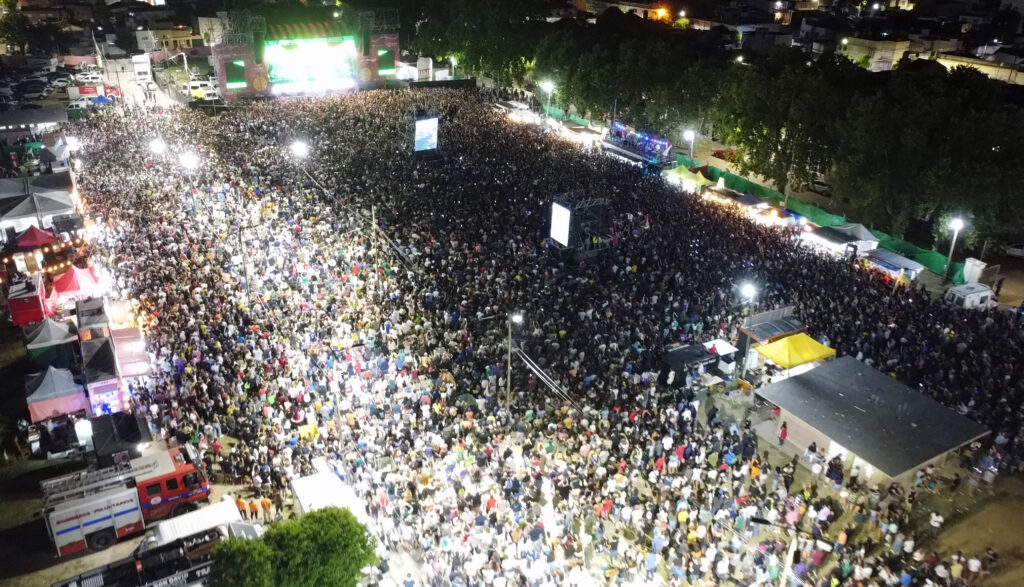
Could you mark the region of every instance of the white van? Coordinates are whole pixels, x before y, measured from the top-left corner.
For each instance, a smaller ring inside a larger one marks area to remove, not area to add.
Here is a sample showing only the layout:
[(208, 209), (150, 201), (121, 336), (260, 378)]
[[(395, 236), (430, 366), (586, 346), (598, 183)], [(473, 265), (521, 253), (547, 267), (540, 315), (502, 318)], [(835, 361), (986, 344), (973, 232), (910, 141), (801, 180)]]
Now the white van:
[(208, 81), (198, 80), (194, 80), (180, 85), (180, 90), (184, 95), (189, 96), (201, 97), (200, 95), (214, 86)]
[(92, 72), (82, 73), (75, 76), (75, 80), (76, 82), (93, 84), (102, 82), (103, 80), (102, 76), (98, 73)]
[(994, 293), (990, 288), (984, 285), (976, 283), (970, 283), (956, 286), (949, 288), (946, 292), (943, 299), (948, 303), (957, 307), (968, 309), (986, 309), (998, 307), (998, 302)]

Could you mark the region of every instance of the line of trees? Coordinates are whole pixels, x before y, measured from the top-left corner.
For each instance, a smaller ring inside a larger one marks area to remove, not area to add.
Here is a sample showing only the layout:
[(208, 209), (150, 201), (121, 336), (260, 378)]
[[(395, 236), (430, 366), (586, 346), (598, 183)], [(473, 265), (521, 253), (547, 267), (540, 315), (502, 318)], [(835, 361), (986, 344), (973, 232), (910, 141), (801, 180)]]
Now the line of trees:
[(848, 215), (899, 237), (915, 218), (932, 223), (945, 240), (944, 218), (956, 213), (969, 221), (968, 246), (982, 242), (977, 238), (1016, 239), (1024, 229), (1024, 213), (1016, 201), (1017, 165), (1024, 153), (1024, 94), (1019, 87), (993, 81), (976, 70), (962, 67), (949, 71), (933, 61), (908, 61), (892, 72), (870, 73), (840, 54), (813, 55), (791, 48), (739, 62), (723, 48), (736, 38), (726, 29), (703, 31), (669, 29), (611, 9), (598, 17), (596, 27), (565, 19), (551, 25), (537, 16), (543, 12), (536, 3), (520, 0), (452, 0), (426, 4), (414, 48), (437, 58), (457, 57), (459, 66), (505, 83), (531, 86), (546, 78), (556, 85), (552, 103), (594, 120), (609, 120), (614, 112), (625, 123), (663, 134), (681, 145), (681, 130), (691, 128), (737, 148), (739, 170), (763, 176), (784, 193), (822, 175), (827, 176)]

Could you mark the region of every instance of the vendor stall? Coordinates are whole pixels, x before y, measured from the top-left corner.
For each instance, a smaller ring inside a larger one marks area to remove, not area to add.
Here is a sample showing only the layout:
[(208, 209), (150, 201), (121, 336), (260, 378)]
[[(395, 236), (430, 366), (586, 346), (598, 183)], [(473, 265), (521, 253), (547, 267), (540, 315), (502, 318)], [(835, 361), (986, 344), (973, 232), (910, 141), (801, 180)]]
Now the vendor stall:
[(33, 363), (40, 367), (56, 366), (60, 368), (69, 369), (76, 361), (74, 350), (74, 343), (78, 338), (70, 324), (47, 318), (40, 323), (25, 329), (24, 334), (29, 357)]
[[(801, 333), (786, 337), (767, 344), (758, 345), (753, 348), (766, 359), (784, 369), (791, 370), (795, 368), (831, 358), (836, 355), (836, 350), (820, 343), (805, 333)], [(797, 372), (789, 371), (790, 376)], [(807, 370), (802, 368), (800, 372)]]
[(72, 373), (68, 370), (49, 367), (44, 371), (29, 375), (26, 379), (27, 402), (32, 422), (36, 423), (66, 415), (88, 411), (89, 403), (81, 385), (75, 383)]
[(45, 289), (40, 275), (33, 275), (22, 281), (11, 283), (8, 294), (8, 303), (13, 324), (18, 327), (41, 321), (47, 317), (52, 317), (55, 312), (55, 301), (45, 295)]
[(122, 389), (120, 376), (117, 366), (116, 356), (112, 340), (107, 338), (82, 341), (82, 349), (86, 387), (89, 397), (92, 415), (121, 412), (129, 408), (127, 395)]
[(809, 232), (805, 232), (801, 234), (803, 240), (823, 250), (839, 255), (845, 255), (851, 253), (862, 257), (866, 252), (878, 248), (879, 240), (867, 228), (860, 224), (849, 223), (835, 226), (822, 227)]
[(85, 269), (72, 264), (69, 269), (54, 279), (54, 287), (61, 299), (79, 299), (103, 295), (99, 277), (94, 266), (91, 265)]

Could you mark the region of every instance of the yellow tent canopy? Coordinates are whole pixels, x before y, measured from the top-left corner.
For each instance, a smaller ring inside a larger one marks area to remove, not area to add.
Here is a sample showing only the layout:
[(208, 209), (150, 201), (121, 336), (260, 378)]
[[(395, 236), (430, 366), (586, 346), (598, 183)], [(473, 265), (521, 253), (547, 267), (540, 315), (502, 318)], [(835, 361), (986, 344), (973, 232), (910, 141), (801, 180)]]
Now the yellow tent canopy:
[(685, 166), (680, 165), (672, 169), (667, 170), (662, 174), (668, 178), (675, 178), (681, 184), (688, 180), (692, 182), (698, 187), (712, 185), (714, 182), (704, 177), (702, 174), (689, 171)]
[(835, 355), (835, 350), (820, 343), (804, 333), (789, 336), (765, 345), (759, 345), (755, 348), (757, 352), (783, 368), (792, 368), (807, 363), (828, 358)]

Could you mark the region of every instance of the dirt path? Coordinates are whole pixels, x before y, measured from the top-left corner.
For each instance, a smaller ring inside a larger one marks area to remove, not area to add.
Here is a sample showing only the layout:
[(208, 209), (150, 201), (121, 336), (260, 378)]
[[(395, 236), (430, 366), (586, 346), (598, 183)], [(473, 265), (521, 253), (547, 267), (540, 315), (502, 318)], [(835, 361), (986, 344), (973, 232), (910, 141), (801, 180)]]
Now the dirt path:
[(1000, 557), (1000, 563), (993, 573), (978, 584), (988, 587), (1018, 587), (1024, 584), (1024, 534), (1016, 524), (1024, 515), (1024, 499), (1018, 491), (1012, 494), (995, 500), (979, 512), (948, 528), (943, 531), (936, 545), (938, 551), (944, 558), (959, 551), (968, 556), (975, 554), (983, 554), (988, 547), (994, 548)]

